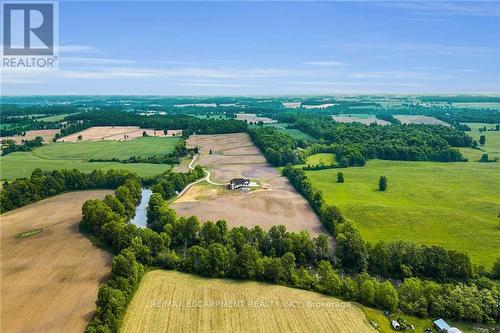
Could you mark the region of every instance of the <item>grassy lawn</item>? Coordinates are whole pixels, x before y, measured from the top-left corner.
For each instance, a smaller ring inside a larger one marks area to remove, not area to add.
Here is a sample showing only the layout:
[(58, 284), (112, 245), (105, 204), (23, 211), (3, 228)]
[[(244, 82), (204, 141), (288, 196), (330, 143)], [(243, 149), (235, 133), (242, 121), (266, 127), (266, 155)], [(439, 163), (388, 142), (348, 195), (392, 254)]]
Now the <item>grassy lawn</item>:
[(171, 166), (160, 164), (155, 164), (135, 163), (125, 164), (110, 162), (88, 162), (84, 160), (58, 159), (44, 159), (36, 156), (31, 152), (15, 152), (0, 158), (0, 179), (5, 180), (10, 180), (22, 177), (29, 177), (35, 168), (40, 168), (49, 171), (59, 169), (71, 169), (75, 168), (84, 172), (89, 172), (95, 169), (100, 169), (104, 170), (113, 169), (125, 169), (136, 173), (141, 176), (152, 176), (163, 172)]
[(305, 165), (316, 165), (320, 164), (329, 165), (336, 162), (335, 155), (336, 154), (328, 153), (320, 153), (312, 155), (311, 155), (307, 157)]
[(45, 159), (85, 160), (94, 159), (108, 159), (113, 158), (126, 159), (132, 156), (139, 156), (143, 157), (156, 156), (161, 156), (173, 151), (178, 138), (168, 137), (170, 138), (152, 137), (142, 137), (129, 141), (117, 141), (107, 140), (91, 142), (77, 142), (73, 143), (69, 142), (49, 144), (34, 150), (33, 154), (38, 157)]
[[(335, 169), (307, 172), (314, 185), (322, 189), (327, 202), (337, 205), (348, 219), (352, 220), (359, 229), (364, 239), (370, 242), (404, 240), (422, 244), (433, 244), (469, 253), (473, 262), (490, 268), (496, 258), (500, 256), (500, 231), (498, 215), (500, 211), (500, 163), (480, 163), (476, 162), (458, 163), (412, 162), (372, 160), (367, 163), (365, 167), (354, 167), (341, 169), (345, 177), (345, 183), (341, 184), (336, 183), (336, 175), (339, 170)], [(378, 178), (383, 175), (388, 176), (388, 189), (384, 192), (378, 191)]]
[[(378, 326), (378, 331), (382, 333), (391, 333), (395, 332), (392, 328), (389, 317), (386, 317), (381, 310), (374, 309), (363, 306), (360, 305), (368, 320), (375, 322)], [(394, 314), (390, 316), (392, 316), (395, 318), (402, 318), (410, 324), (415, 326), (415, 330), (410, 332), (424, 332), (425, 329), (429, 328), (433, 328), (433, 320), (429, 319), (425, 319), (399, 314)], [(478, 332), (477, 330), (473, 329), (471, 325), (466, 323), (459, 323), (448, 321), (447, 322), (450, 326), (459, 328), (463, 333), (471, 333)], [(486, 325), (477, 325), (480, 326), (489, 327)], [(433, 332), (437, 332), (435, 329)]]

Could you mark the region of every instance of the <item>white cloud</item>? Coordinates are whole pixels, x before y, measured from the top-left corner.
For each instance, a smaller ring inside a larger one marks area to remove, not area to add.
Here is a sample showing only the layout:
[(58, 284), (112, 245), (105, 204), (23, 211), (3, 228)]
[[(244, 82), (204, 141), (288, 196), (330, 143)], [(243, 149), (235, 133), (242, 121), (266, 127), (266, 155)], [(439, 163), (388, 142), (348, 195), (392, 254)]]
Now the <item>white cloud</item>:
[(408, 71), (374, 71), (372, 72), (362, 72), (349, 74), (349, 78), (362, 79), (403, 79), (426, 80), (441, 80), (454, 78), (456, 76), (444, 74), (436, 74), (420, 72)]

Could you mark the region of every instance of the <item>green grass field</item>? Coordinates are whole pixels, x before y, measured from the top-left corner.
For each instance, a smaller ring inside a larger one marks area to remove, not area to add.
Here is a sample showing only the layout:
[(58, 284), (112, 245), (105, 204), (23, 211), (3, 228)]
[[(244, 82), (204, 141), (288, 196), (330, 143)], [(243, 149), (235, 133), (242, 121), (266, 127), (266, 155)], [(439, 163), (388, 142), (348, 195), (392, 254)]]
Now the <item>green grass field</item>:
[(280, 130), (288, 134), (294, 138), (294, 139), (301, 140), (299, 139), (306, 140), (310, 140), (315, 141), (315, 139), (309, 135), (297, 129), (285, 128)]
[[(71, 114), (62, 114), (58, 115), (48, 116), (36, 119), (37, 121), (41, 121), (52, 122), (63, 120), (66, 117), (70, 115)], [(73, 113), (73, 115), (75, 114), (77, 113)]]
[(319, 165), (323, 164), (325, 165), (329, 165), (336, 162), (335, 155), (336, 154), (326, 153), (320, 153), (312, 155), (311, 155), (307, 157), (305, 165)]
[(466, 157), (471, 161), (476, 161), (481, 158), (482, 154), (487, 153), (490, 159), (497, 157), (500, 159), (500, 131), (493, 131), (479, 132), (479, 128), (481, 128), (485, 126), (489, 129), (495, 127), (495, 124), (471, 123), (466, 124), (471, 127), (471, 131), (466, 133), (470, 136), (479, 141), (479, 137), (484, 134), (486, 138), (486, 143), (484, 146), (480, 146), (480, 149), (461, 149), (462, 154)]
[(141, 176), (152, 176), (163, 172), (171, 167), (170, 165), (160, 164), (132, 163), (128, 164), (124, 164), (113, 162), (88, 162), (84, 160), (54, 159), (43, 159), (34, 155), (32, 152), (15, 152), (0, 158), (0, 180), (11, 180), (22, 177), (29, 177), (35, 168), (40, 168), (48, 171), (60, 169), (77, 169), (83, 172), (89, 172), (95, 169), (107, 170), (112, 169), (125, 169), (136, 173)]
[[(434, 244), (469, 253), (473, 262), (491, 267), (496, 258), (500, 257), (500, 231), (498, 215), (500, 211), (500, 163), (480, 163), (476, 162), (458, 163), (412, 162), (372, 160), (363, 167), (356, 167), (306, 172), (313, 184), (322, 190), (327, 202), (337, 205), (342, 211), (347, 219), (352, 220), (359, 229), (364, 239), (370, 242), (404, 240), (422, 244)], [(378, 191), (378, 178), (383, 175), (388, 177), (388, 189), (384, 192)], [(345, 183), (341, 184), (336, 183), (336, 175), (339, 170), (344, 173)]]
[(10, 180), (21, 177), (29, 177), (35, 168), (41, 168), (42, 170), (69, 169), (75, 168), (85, 172), (97, 169), (107, 170), (112, 168), (129, 170), (135, 172), (141, 176), (150, 176), (162, 173), (171, 166), (159, 164), (148, 164), (144, 163), (124, 164), (112, 162), (87, 162), (91, 158), (98, 159), (113, 158), (126, 159), (132, 155), (145, 157), (166, 154), (173, 151), (178, 138), (159, 138), (150, 137), (146, 138), (138, 138), (127, 142), (111, 141), (85, 142), (71, 143), (53, 143), (45, 145), (30, 152), (18, 152), (0, 157), (0, 180)]
[(33, 154), (38, 157), (45, 159), (83, 160), (96, 159), (108, 159), (113, 158), (126, 159), (132, 156), (139, 156), (143, 157), (156, 156), (162, 156), (173, 151), (178, 138), (171, 137), (167, 138), (155, 137), (142, 137), (129, 141), (117, 141), (107, 140), (91, 142), (78, 142), (74, 143), (68, 142), (63, 143), (49, 144), (34, 150)]

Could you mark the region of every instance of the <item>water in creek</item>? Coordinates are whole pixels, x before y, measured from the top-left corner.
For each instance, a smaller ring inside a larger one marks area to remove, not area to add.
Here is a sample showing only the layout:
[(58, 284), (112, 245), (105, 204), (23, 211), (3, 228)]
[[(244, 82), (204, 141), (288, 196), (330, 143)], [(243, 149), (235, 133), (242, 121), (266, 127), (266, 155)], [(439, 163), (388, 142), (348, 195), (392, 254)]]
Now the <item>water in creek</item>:
[(139, 227), (144, 228), (146, 227), (147, 223), (147, 208), (149, 200), (152, 194), (152, 190), (143, 188), (142, 191), (142, 198), (140, 203), (137, 207), (135, 213), (135, 217), (131, 220), (131, 224), (132, 223)]

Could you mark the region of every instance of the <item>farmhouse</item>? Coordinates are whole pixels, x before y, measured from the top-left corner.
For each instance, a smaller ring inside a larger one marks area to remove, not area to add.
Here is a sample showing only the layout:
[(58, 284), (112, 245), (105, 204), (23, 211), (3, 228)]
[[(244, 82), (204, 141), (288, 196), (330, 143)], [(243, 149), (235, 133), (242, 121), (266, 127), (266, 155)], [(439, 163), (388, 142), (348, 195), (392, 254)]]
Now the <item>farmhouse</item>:
[(249, 179), (239, 178), (235, 178), (230, 180), (229, 187), (232, 191), (233, 190), (243, 187), (249, 187), (250, 185), (250, 181)]

